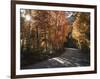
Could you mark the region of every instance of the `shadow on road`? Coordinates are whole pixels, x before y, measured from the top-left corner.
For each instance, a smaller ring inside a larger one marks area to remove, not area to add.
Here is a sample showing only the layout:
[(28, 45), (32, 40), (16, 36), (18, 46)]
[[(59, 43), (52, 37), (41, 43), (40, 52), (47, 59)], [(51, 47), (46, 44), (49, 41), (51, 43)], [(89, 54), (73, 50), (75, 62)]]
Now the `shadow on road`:
[(40, 54), (40, 52), (37, 52), (37, 51), (33, 53), (34, 52), (29, 52), (29, 50), (27, 54), (27, 51), (22, 53), (25, 53), (21, 55), (21, 69), (30, 69), (45, 68), (50, 68), (65, 67), (70, 67), (85, 66), (89, 66), (90, 64), (90, 55), (89, 51), (86, 52), (85, 50), (83, 53), (83, 50), (72, 48), (66, 48), (63, 50), (59, 50), (52, 54), (48, 54), (48, 52), (44, 54)]

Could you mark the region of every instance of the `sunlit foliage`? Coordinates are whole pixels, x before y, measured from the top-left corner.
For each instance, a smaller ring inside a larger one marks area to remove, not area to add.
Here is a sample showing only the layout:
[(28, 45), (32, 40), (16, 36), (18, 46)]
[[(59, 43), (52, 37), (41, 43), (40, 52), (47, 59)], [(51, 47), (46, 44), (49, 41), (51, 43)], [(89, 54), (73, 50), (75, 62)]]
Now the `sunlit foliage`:
[[(24, 51), (24, 49), (30, 49), (28, 50), (32, 49), (32, 50), (36, 49), (40, 50), (39, 49), (41, 50), (42, 48), (42, 51), (50, 51), (51, 53), (51, 50), (57, 50), (63, 48), (63, 45), (66, 40), (66, 38), (68, 35), (67, 21), (66, 17), (65, 12), (61, 11), (54, 11), (38, 10), (25, 10), (24, 13), (24, 17), (21, 17), (21, 47)], [(23, 12), (20, 14), (23, 15)], [(26, 16), (28, 17), (25, 17)]]
[(90, 45), (90, 18), (89, 13), (81, 13), (83, 12), (79, 13), (81, 12), (77, 13), (76, 18), (75, 22), (74, 20), (72, 27), (73, 25), (72, 36), (74, 40), (75, 40), (78, 47), (78, 48), (82, 49), (82, 47), (88, 47), (89, 49)]

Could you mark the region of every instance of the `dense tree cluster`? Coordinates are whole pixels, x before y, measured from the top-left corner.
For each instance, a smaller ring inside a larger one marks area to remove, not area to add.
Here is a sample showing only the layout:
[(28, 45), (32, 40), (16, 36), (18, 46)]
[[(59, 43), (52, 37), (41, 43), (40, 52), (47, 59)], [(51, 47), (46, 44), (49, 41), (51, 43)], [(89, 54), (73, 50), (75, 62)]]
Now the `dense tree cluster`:
[(76, 42), (76, 46), (77, 44), (78, 48), (83, 49), (81, 48), (88, 47), (89, 49), (90, 45), (90, 16), (89, 15), (91, 14), (87, 13), (81, 13), (83, 12), (79, 13), (81, 12), (77, 13), (75, 21), (74, 21), (72, 26), (73, 28), (72, 33), (72, 37)]
[[(37, 50), (37, 49), (42, 51), (43, 52), (49, 51), (47, 52), (52, 53), (52, 51), (57, 50), (64, 48), (64, 44), (65, 42), (69, 42), (68, 40), (70, 37), (71, 35), (71, 38), (76, 46), (81, 49), (85, 47), (89, 48), (90, 46), (90, 15), (89, 13), (79, 12), (70, 12), (73, 17), (72, 16), (69, 20), (73, 22), (68, 23), (68, 20), (69, 16), (67, 19), (68, 12), (60, 11), (41, 10), (23, 10), (23, 12), (21, 12), (21, 50), (33, 50), (31, 51)], [(70, 36), (69, 34), (70, 32)]]
[(51, 53), (53, 52), (50, 50), (58, 50), (64, 47), (63, 46), (63, 45), (66, 40), (66, 38), (68, 35), (68, 26), (65, 12), (61, 11), (54, 11), (38, 10), (24, 10), (26, 11), (24, 15), (29, 15), (31, 17), (30, 20), (26, 20), (25, 18), (21, 17), (21, 46), (22, 50), (31, 49), (41, 49), (43, 51), (49, 51)]

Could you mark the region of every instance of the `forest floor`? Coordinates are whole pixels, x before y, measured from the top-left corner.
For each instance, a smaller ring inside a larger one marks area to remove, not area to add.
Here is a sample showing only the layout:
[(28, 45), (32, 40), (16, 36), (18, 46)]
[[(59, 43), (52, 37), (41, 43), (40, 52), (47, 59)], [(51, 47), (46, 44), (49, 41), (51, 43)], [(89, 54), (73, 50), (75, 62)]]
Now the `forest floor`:
[(90, 64), (90, 53), (88, 52), (83, 53), (83, 52), (78, 49), (72, 48), (65, 48), (64, 54), (63, 52), (61, 55), (53, 57), (54, 58), (50, 58), (46, 60), (36, 63), (26, 67), (23, 68), (26, 69), (32, 69), (47, 68), (51, 68), (66, 67), (70, 67), (85, 66), (89, 66)]

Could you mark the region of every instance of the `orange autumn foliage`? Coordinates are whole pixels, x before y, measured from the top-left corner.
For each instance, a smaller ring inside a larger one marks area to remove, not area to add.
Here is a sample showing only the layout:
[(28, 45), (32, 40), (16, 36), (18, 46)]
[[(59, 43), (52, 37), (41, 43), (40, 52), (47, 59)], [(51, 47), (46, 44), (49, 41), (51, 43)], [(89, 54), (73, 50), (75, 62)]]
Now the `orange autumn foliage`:
[(66, 41), (66, 37), (68, 36), (68, 26), (66, 17), (65, 12), (61, 11), (54, 11), (38, 10), (30, 10), (26, 11), (29, 13), (29, 11), (30, 11), (31, 21), (25, 21), (25, 19), (21, 26), (21, 37), (22, 43), (21, 45), (25, 47), (40, 48), (49, 48), (51, 47), (57, 49), (62, 48), (65, 41)]

